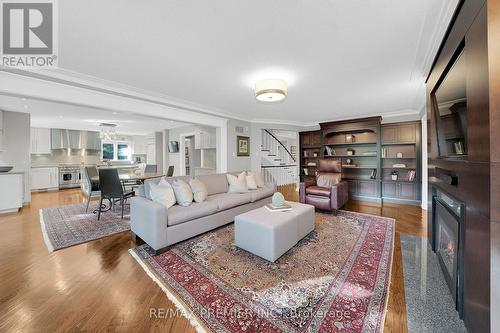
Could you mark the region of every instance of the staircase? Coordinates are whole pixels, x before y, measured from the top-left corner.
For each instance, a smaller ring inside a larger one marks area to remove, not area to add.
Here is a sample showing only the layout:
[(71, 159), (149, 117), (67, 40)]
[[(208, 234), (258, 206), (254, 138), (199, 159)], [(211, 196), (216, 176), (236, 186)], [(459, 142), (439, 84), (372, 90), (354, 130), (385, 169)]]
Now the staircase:
[(297, 162), (288, 149), (277, 137), (274, 130), (266, 129), (262, 129), (261, 160), (261, 171), (266, 181), (275, 183), (279, 186), (291, 184), (295, 184), (298, 182), (297, 167)]

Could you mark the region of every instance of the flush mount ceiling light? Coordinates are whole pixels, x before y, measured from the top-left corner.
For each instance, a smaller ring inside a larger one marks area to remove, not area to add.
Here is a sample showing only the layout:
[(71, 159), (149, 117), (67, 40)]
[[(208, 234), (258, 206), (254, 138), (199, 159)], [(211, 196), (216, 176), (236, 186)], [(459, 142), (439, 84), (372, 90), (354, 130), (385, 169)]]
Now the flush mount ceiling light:
[(266, 80), (262, 80), (255, 83), (255, 96), (257, 100), (264, 102), (274, 102), (283, 100), (287, 94), (287, 86), (285, 81), (280, 79), (270, 79)]
[(116, 124), (108, 123), (102, 123), (99, 125), (100, 129), (100, 138), (103, 140), (115, 140), (116, 138), (116, 132), (115, 127), (117, 126)]

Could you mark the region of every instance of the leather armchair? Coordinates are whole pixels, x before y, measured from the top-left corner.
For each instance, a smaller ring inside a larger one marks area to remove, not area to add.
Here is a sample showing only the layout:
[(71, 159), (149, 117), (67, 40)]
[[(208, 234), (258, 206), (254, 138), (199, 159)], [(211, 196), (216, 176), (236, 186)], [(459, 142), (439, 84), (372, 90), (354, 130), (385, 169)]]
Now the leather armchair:
[(348, 182), (342, 180), (342, 169), (341, 160), (333, 159), (320, 159), (318, 162), (318, 171), (316, 176), (316, 180), (312, 181), (301, 182), (299, 189), (299, 198), (301, 203), (311, 204), (317, 208), (323, 210), (330, 211), (335, 214), (337, 210), (341, 208), (348, 200)]

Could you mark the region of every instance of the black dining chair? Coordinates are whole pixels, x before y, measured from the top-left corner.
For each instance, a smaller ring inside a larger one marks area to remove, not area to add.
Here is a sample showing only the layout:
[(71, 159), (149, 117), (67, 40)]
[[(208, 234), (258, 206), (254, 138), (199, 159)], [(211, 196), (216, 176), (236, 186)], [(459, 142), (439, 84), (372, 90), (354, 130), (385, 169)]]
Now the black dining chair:
[(136, 194), (133, 191), (129, 192), (125, 192), (122, 186), (117, 169), (99, 169), (99, 183), (101, 194), (98, 212), (98, 220), (100, 219), (100, 215), (103, 211), (103, 207), (102, 203), (105, 198), (110, 202), (109, 210), (113, 207), (115, 203), (119, 201), (121, 205), (121, 217), (123, 220), (124, 208), (124, 201)]
[(99, 182), (98, 175), (99, 177), (98, 171), (96, 166), (87, 166), (83, 168), (83, 176), (81, 184), (81, 188), (83, 193), (87, 196), (86, 212), (88, 212), (89, 205), (92, 197), (100, 196)]
[(168, 169), (166, 177), (172, 177), (174, 172), (174, 166), (172, 165), (170, 165)]
[(146, 165), (145, 169), (145, 173), (148, 174), (157, 173), (157, 165)]

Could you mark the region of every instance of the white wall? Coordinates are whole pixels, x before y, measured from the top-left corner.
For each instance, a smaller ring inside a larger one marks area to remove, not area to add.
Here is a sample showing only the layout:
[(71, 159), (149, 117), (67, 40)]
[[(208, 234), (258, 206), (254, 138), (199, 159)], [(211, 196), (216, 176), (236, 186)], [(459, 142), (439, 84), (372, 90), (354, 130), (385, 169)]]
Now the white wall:
[[(244, 121), (235, 120), (229, 119), (227, 125), (227, 140), (228, 154), (227, 167), (228, 171), (243, 171), (250, 170), (252, 166), (252, 155), (247, 157), (245, 156), (237, 156), (236, 136), (243, 136), (250, 137), (250, 147), (251, 151), (257, 144), (260, 148), (260, 139), (257, 143), (251, 135), (251, 123)], [(241, 127), (244, 129), (242, 133), (236, 133), (236, 127)]]
[[(26, 113), (11, 112), (3, 111), (3, 131), (4, 151), (0, 153), (0, 164), (14, 166), (14, 170), (20, 171), (24, 171), (24, 202), (27, 203), (31, 202), (30, 181), (31, 160), (30, 155), (30, 114)], [(0, 190), (4, 191), (7, 189), (2, 189)]]

